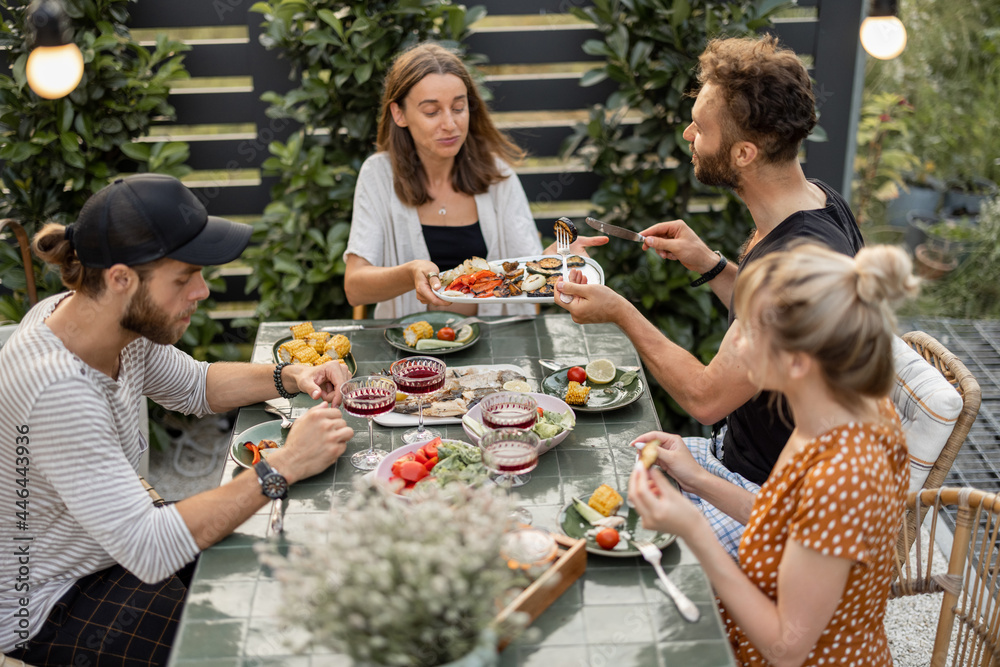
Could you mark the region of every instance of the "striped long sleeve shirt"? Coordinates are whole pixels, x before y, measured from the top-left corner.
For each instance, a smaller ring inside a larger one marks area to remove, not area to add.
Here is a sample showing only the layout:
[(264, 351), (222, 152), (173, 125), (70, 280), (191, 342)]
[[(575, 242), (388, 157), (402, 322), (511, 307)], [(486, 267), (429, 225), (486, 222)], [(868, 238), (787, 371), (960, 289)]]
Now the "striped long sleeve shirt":
[(78, 579), (119, 563), (145, 582), (161, 581), (195, 558), (199, 548), (175, 506), (153, 507), (136, 474), (141, 455), (147, 447), (138, 425), (141, 403), (146, 395), (168, 409), (201, 416), (210, 412), (206, 394), (207, 363), (196, 361), (179, 350), (140, 338), (123, 349), (117, 381), (90, 367), (68, 350), (44, 322), (67, 293), (43, 300), (30, 311), (0, 353), (0, 650), (6, 652), (37, 633), (57, 601)]

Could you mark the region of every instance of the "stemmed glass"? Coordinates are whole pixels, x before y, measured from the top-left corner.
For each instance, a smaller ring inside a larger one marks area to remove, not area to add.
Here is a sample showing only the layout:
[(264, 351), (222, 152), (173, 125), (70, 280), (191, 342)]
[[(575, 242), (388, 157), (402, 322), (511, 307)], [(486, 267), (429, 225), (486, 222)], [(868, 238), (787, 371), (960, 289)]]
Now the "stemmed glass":
[[(538, 414), (537, 403), (533, 397), (525, 393), (515, 392), (498, 392), (487, 396), (480, 402), (483, 425), (490, 429), (508, 428), (525, 429), (531, 429), (537, 419)], [(530, 473), (511, 475), (510, 485), (515, 488), (523, 485), (530, 480)]]
[[(513, 428), (502, 428), (488, 431), (480, 439), (480, 445), (484, 466), (490, 471), (497, 474), (496, 483), (507, 490), (508, 498), (510, 497), (512, 476), (529, 472), (537, 466), (539, 456), (538, 451), (540, 441), (533, 431)], [(531, 513), (523, 507), (519, 506), (511, 510), (508, 518), (513, 522), (530, 525), (533, 520)]]
[(383, 450), (374, 448), (373, 419), (375, 415), (392, 411), (395, 406), (397, 388), (392, 379), (382, 376), (363, 376), (348, 381), (342, 386), (343, 404), (344, 410), (354, 416), (367, 418), (369, 435), (369, 450), (354, 453), (351, 458), (352, 465), (362, 470), (373, 470), (388, 453)]
[(531, 429), (537, 419), (537, 403), (533, 397), (526, 393), (512, 392), (498, 392), (486, 396), (480, 403), (483, 423), (489, 429), (508, 428)]
[(400, 391), (418, 397), (418, 426), (402, 434), (403, 441), (408, 444), (430, 440), (440, 436), (440, 432), (425, 427), (422, 412), (423, 395), (439, 390), (444, 386), (445, 378), (446, 364), (435, 357), (417, 356), (399, 360), (391, 365), (390, 370), (392, 377)]

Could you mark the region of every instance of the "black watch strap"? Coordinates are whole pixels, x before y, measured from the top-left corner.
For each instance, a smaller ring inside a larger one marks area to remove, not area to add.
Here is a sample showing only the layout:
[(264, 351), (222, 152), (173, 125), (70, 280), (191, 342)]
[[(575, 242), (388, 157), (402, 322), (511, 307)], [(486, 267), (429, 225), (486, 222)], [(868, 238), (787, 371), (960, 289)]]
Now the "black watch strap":
[(253, 467), (258, 476), (258, 480), (263, 494), (269, 498), (274, 499), (284, 499), (287, 497), (288, 485), (287, 480), (273, 468), (262, 457)]
[(715, 252), (720, 258), (718, 263), (713, 268), (690, 283), (690, 286), (697, 287), (710, 281), (720, 274), (724, 269), (729, 261), (717, 250)]

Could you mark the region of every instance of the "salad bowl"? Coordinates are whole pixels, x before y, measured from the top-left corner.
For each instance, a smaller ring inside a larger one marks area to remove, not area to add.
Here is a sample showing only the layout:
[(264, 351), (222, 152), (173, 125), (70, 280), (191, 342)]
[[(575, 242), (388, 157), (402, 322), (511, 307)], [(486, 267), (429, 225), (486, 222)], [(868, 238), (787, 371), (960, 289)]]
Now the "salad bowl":
[[(544, 412), (533, 428), (540, 441), (539, 455), (545, 453), (567, 438), (575, 425), (576, 417), (569, 405), (557, 397), (539, 393), (529, 393)], [(473, 443), (478, 445), (482, 434), (486, 427), (482, 425), (482, 414), (481, 405), (475, 405), (463, 418), (463, 428)], [(562, 416), (562, 419), (552, 419), (554, 415)]]

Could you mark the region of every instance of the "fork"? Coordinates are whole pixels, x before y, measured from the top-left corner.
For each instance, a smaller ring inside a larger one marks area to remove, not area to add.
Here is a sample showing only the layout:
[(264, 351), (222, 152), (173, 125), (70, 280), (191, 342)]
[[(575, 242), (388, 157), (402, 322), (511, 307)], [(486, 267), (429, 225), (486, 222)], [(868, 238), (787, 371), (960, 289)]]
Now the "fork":
[[(557, 244), (556, 251), (562, 258), (562, 274), (563, 280), (568, 281), (568, 273), (567, 258), (571, 252), (570, 249), (571, 238), (567, 231), (557, 224), (554, 231)], [(563, 303), (572, 303), (573, 297), (564, 293), (560, 293), (560, 298)]]
[(537, 316), (529, 314), (523, 314), (503, 318), (495, 320), (484, 320), (476, 316), (472, 316), (453, 322), (447, 324), (456, 331), (467, 324), (478, 323), (489, 325), (501, 324), (534, 319)]
[(650, 542), (632, 540), (632, 545), (636, 547), (646, 561), (652, 564), (667, 593), (672, 599), (684, 619), (690, 622), (697, 622), (700, 617), (700, 612), (690, 599), (668, 578), (660, 563), (662, 555), (660, 549)]

